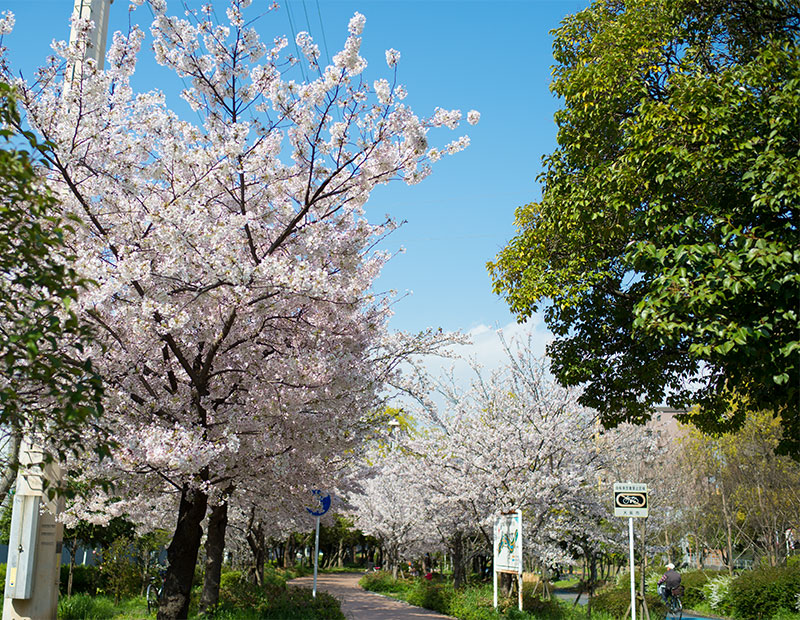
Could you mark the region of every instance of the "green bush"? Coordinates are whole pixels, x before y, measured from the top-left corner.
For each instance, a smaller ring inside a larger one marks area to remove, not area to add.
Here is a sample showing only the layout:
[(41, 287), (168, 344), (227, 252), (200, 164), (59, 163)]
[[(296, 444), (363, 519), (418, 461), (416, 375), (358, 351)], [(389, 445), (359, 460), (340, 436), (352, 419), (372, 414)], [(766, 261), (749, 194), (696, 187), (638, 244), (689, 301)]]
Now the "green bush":
[(705, 599), (711, 609), (718, 613), (729, 614), (733, 611), (732, 600), (730, 594), (730, 587), (733, 579), (729, 574), (724, 574), (711, 579), (703, 588)]
[(264, 574), (264, 587), (275, 587), (277, 588), (286, 586), (286, 578), (284, 574), (280, 573), (273, 568), (267, 567)]
[[(99, 567), (87, 565), (75, 565), (73, 572), (73, 576), (72, 595), (84, 593), (91, 595), (95, 595), (102, 582), (102, 578)], [(66, 596), (69, 576), (69, 565), (63, 564), (60, 569), (60, 577), (59, 588), (62, 595)]]
[[(631, 599), (630, 589), (618, 588), (607, 588), (598, 593), (592, 600), (592, 610), (604, 612), (615, 618), (620, 618), (624, 617), (629, 607)], [(664, 618), (666, 615), (666, 609), (660, 597), (647, 592), (646, 599), (649, 613), (652, 618)]]
[(69, 597), (64, 597), (59, 600), (58, 611), (58, 620), (96, 620), (112, 618), (115, 614), (115, 606), (114, 601), (106, 597), (93, 597), (87, 594), (79, 594)]
[[(254, 609), (259, 607), (264, 601), (266, 594), (266, 590), (258, 585), (248, 582), (244, 575), (239, 571), (231, 571), (222, 574), (220, 580), (220, 603), (234, 608), (243, 609)], [(279, 588), (274, 586), (270, 588), (270, 592), (276, 592)], [(281, 589), (285, 589), (285, 584), (282, 584)]]
[(711, 580), (722, 575), (727, 575), (728, 573), (724, 571), (707, 570), (703, 571), (698, 570), (682, 573), (681, 583), (685, 589), (682, 599), (685, 608), (693, 608), (706, 599), (705, 588), (706, 584)]
[(796, 595), (800, 590), (800, 564), (794, 564), (786, 567), (767, 567), (759, 568), (743, 573), (731, 583), (730, 593), (735, 617), (745, 620), (767, 618), (774, 618), (781, 610), (794, 611), (796, 603)]
[(316, 598), (312, 596), (312, 589), (291, 587), (271, 591), (266, 598), (266, 602), (259, 607), (259, 618), (266, 620), (345, 620), (338, 600), (326, 592), (317, 592)]
[(104, 593), (114, 596), (114, 601), (118, 604), (122, 598), (127, 598), (138, 594), (141, 589), (141, 576), (131, 557), (131, 542), (129, 538), (121, 537), (114, 540), (108, 548), (104, 549), (102, 561), (100, 568)]
[(409, 591), (413, 587), (410, 581), (400, 579), (394, 580), (390, 572), (382, 571), (372, 572), (367, 574), (359, 580), (359, 585), (365, 590), (382, 593), (404, 593)]
[(324, 620), (345, 620), (338, 601), (326, 592), (318, 592), (315, 599), (310, 589), (293, 587), (287, 588), (283, 582), (278, 586), (259, 587), (242, 579), (240, 574), (234, 575), (227, 573), (224, 595), (221, 583), (220, 604), (211, 617), (215, 620), (226, 620), (230, 619), (243, 620), (305, 620), (317, 619)]
[(408, 603), (445, 614), (450, 614), (450, 601), (452, 597), (452, 588), (442, 584), (434, 584), (423, 578), (418, 580), (408, 594), (406, 599)]

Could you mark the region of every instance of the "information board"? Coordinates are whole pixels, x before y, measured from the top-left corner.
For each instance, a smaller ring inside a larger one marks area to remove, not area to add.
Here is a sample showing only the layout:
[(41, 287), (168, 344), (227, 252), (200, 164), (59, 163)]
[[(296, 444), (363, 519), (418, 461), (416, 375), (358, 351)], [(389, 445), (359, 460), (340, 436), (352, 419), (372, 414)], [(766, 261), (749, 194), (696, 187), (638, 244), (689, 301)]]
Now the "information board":
[(522, 519), (521, 510), (510, 513), (502, 514), (496, 517), (494, 527), (494, 572), (507, 572), (521, 574), (523, 570), (522, 555)]

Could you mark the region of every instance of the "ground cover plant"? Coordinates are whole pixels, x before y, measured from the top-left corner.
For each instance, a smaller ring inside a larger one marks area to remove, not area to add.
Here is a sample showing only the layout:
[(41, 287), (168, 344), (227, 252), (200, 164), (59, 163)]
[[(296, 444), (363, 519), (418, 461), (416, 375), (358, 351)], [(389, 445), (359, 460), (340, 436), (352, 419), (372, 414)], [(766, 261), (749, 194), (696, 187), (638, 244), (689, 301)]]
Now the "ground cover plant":
[[(403, 600), (409, 603), (439, 612), (463, 620), (493, 620), (503, 618), (522, 620), (534, 619), (541, 620), (581, 620), (588, 617), (586, 608), (555, 599), (545, 600), (532, 595), (532, 587), (526, 584), (523, 589), (523, 612), (518, 611), (516, 598), (508, 599), (501, 597), (498, 602), (498, 609), (494, 609), (492, 585), (485, 583), (470, 584), (460, 588), (454, 588), (450, 580), (430, 581), (422, 577), (411, 580), (392, 580), (390, 574), (381, 572), (364, 576), (359, 582), (362, 588)], [(593, 612), (591, 617), (597, 620), (611, 620), (617, 616), (601, 611)]]
[[(285, 570), (269, 566), (264, 574), (261, 586), (250, 582), (242, 571), (226, 569), (221, 576), (220, 601), (216, 607), (204, 614), (199, 613), (199, 601), (201, 592), (202, 574), (197, 577), (191, 593), (188, 618), (207, 618), (215, 620), (344, 620), (338, 600), (324, 592), (318, 592), (315, 599), (309, 588), (287, 587), (287, 581), (308, 574), (308, 570), (302, 566)], [(62, 596), (59, 602), (58, 620), (92, 620), (96, 619), (139, 620), (156, 617), (156, 612), (148, 613), (147, 602), (143, 596), (130, 596), (115, 603), (113, 596), (78, 593), (72, 596)]]

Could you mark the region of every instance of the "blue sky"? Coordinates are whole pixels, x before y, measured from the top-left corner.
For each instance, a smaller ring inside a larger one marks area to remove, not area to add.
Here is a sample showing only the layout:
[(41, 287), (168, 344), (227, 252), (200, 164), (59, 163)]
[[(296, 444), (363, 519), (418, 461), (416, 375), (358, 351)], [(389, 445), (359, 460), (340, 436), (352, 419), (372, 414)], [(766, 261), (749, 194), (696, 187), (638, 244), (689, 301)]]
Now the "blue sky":
[[(391, 328), (415, 331), (434, 326), (474, 333), (479, 358), (495, 347), (493, 330), (515, 322), (502, 299), (493, 294), (485, 266), (513, 235), (513, 215), (515, 207), (539, 198), (541, 189), (535, 179), (541, 168), (541, 157), (555, 149), (556, 128), (552, 117), (559, 103), (549, 91), (553, 30), (567, 14), (578, 12), (589, 4), (582, 0), (288, 0), (279, 9), (263, 17), (257, 27), (266, 39), (307, 29), (324, 51), (335, 54), (345, 42), (348, 20), (357, 10), (367, 17), (361, 54), (370, 62), (369, 78), (386, 75), (384, 49), (393, 48), (401, 52), (398, 76), (409, 92), (407, 102), (419, 115), (429, 116), (436, 106), (481, 111), (481, 123), (453, 134), (469, 133), (471, 145), (466, 151), (440, 161), (429, 178), (414, 187), (396, 183), (376, 190), (367, 208), (376, 220), (386, 213), (408, 222), (382, 246), (389, 251), (407, 249), (386, 267), (375, 290), (414, 291), (396, 302)], [(48, 56), (51, 39), (67, 39), (73, 0), (1, 0), (0, 9), (14, 12), (17, 27), (5, 40), (15, 67), (27, 76)], [(139, 89), (162, 88), (175, 102), (177, 90), (174, 77), (143, 61), (138, 72)], [(114, 0), (109, 31), (127, 30), (129, 16), (127, 0)], [(131, 18), (148, 31), (150, 12), (140, 7)], [(529, 324), (541, 346), (549, 336), (536, 318)], [(181, 11), (178, 0), (169, 0), (170, 12)], [(269, 5), (269, 0), (253, 0), (254, 7)]]

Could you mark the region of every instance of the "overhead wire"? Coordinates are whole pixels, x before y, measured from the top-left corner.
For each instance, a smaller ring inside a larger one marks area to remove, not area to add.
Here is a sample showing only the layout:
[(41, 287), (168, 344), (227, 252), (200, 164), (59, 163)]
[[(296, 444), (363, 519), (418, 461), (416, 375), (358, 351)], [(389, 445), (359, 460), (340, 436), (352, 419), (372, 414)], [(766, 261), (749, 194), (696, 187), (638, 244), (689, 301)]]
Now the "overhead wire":
[(304, 81), (308, 81), (306, 74), (303, 59), (304, 57), (301, 53), (297, 41), (297, 32), (294, 25), (294, 21), (292, 17), (292, 12), (290, 6), (290, 0), (286, 0), (286, 9), (295, 49), (303, 78)]
[[(328, 49), (327, 40), (326, 40), (324, 24), (322, 18), (319, 0), (315, 0), (322, 34), (323, 44), (325, 51), (327, 62), (329, 64), (331, 64), (331, 58)], [(304, 0), (304, 5), (306, 1)]]

